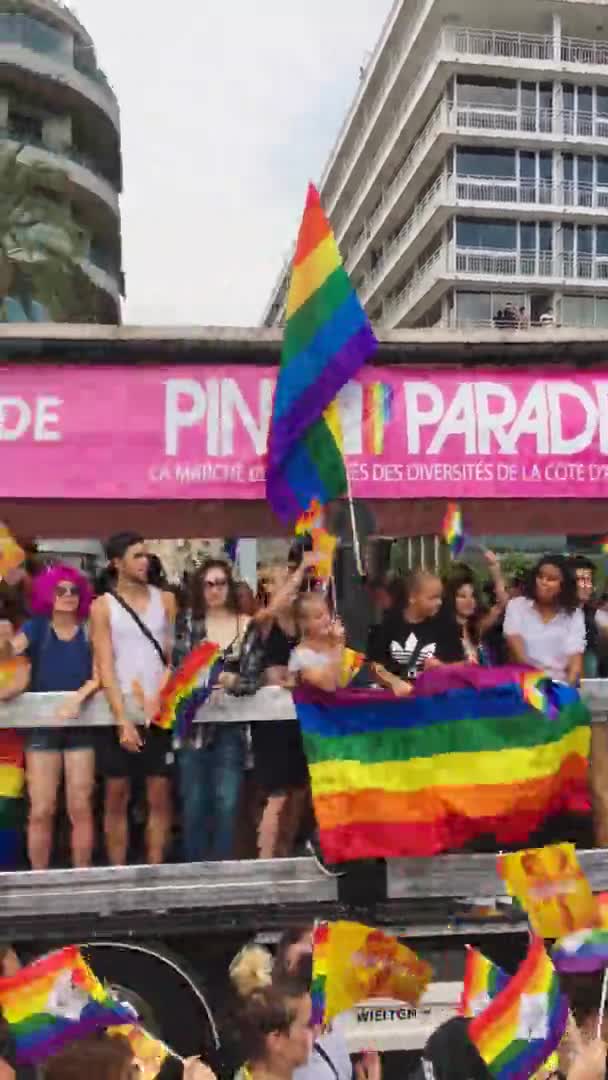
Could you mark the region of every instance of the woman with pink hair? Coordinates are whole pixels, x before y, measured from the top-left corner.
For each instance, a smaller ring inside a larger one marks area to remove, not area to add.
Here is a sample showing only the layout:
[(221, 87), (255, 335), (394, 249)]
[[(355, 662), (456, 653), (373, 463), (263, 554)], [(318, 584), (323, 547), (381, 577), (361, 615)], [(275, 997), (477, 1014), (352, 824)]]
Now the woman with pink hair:
[[(33, 615), (23, 626), (12, 643), (15, 654), (27, 654), (31, 664), (30, 689), (35, 692), (73, 692), (68, 704), (63, 706), (58, 715), (59, 722), (77, 720), (81, 706), (99, 688), (93, 665), (92, 651), (86, 631), (86, 623), (92, 599), (92, 591), (85, 576), (70, 566), (58, 565), (49, 568), (33, 580), (30, 604)], [(65, 776), (66, 804), (72, 830), (71, 841), (73, 866), (85, 867), (91, 864), (94, 834), (92, 803), (95, 764), (94, 731), (88, 726), (54, 726), (29, 729), (26, 736), (26, 776), (29, 796), (28, 853), (32, 869), (47, 869), (51, 857), (58, 790), (63, 772)]]

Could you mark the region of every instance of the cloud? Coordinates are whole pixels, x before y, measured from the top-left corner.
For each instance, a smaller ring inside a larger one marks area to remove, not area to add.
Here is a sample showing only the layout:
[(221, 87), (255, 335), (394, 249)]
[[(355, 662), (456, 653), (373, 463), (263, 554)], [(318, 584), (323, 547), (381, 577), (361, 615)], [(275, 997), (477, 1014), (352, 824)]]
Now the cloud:
[(122, 112), (125, 190), (122, 202), (127, 301), (124, 320), (132, 323), (215, 324), (257, 324), (298, 224), (308, 179), (319, 178), (336, 134), (355, 91), (361, 65), (374, 44), (390, 5), (390, 0), (310, 0), (300, 5), (277, 0), (148, 0), (79, 0), (72, 5), (96, 42), (100, 62), (118, 94)]

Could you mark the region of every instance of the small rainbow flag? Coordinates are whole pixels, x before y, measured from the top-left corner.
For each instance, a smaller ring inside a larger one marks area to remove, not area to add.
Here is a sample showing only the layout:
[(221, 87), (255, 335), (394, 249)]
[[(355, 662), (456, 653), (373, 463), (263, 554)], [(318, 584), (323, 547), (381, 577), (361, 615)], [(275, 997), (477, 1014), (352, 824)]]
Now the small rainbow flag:
[(286, 311), (286, 320), (281, 359), (268, 438), (267, 467), (267, 497), (274, 511), (284, 521), (295, 520), (315, 499), (324, 504), (347, 493), (347, 477), (340, 434), (336, 398), (343, 386), (352, 379), (378, 346), (366, 314), (345, 270), (335, 238), (315, 187), (310, 184), (294, 257)]
[(318, 499), (312, 499), (308, 508), (299, 517), (296, 522), (294, 531), (296, 536), (300, 536), (310, 534), (316, 529), (324, 529), (324, 519), (325, 521), (323, 508)]
[(561, 992), (557, 973), (546, 952), (542, 938), (533, 937), (527, 956), (516, 973), (482, 1013), (471, 1021), (468, 1031), (469, 1036), (493, 1076), (502, 1080), (527, 1080), (557, 1048), (566, 1029), (569, 1007), (567, 997)]
[(25, 788), (25, 774), (22, 736), (14, 731), (6, 730), (0, 732), (0, 870), (5, 871), (13, 870), (18, 866), (22, 851), (23, 807), (23, 799)]
[(179, 668), (170, 677), (161, 694), (160, 709), (154, 723), (164, 730), (173, 730), (179, 742), (190, 736), (197, 711), (208, 700), (222, 667), (222, 651), (218, 645), (210, 642), (203, 642), (187, 656)]
[(528, 705), (550, 718), (556, 717), (559, 712), (559, 706), (553, 689), (554, 684), (546, 672), (542, 671), (523, 672), (522, 679), (522, 689), (524, 698)]
[(340, 676), (340, 688), (344, 689), (349, 686), (361, 670), (365, 662), (365, 655), (350, 648), (345, 648), (343, 652), (341, 675)]
[(603, 554), (608, 554), (608, 536), (606, 536), (600, 540), (600, 549)]
[(554, 965), (557, 971), (564, 973), (585, 973), (596, 972), (608, 968), (608, 928), (591, 928), (590, 929), (577, 931), (558, 940), (553, 947), (551, 954)]
[(460, 555), (465, 545), (465, 537), (463, 525), (462, 513), (460, 507), (457, 503), (449, 503), (446, 512), (442, 525), (441, 536), (445, 543), (449, 546), (452, 556)]
[(511, 977), (476, 949), (467, 945), (466, 950), (465, 971), (463, 989), (459, 1009), (460, 1014), (466, 1018), (472, 1018), (480, 1014), (506, 985)]
[(382, 454), (384, 450), (384, 442), (385, 428), (392, 418), (393, 392), (389, 385), (378, 382), (372, 382), (363, 387), (363, 435), (364, 451), (369, 454), (376, 455)]
[(37, 960), (14, 975), (0, 980), (0, 1007), (15, 1040), (17, 1065), (36, 1065), (61, 1049), (65, 1044), (85, 1037), (100, 1029), (119, 1024), (132, 1023), (136, 1017), (133, 1010), (115, 1000), (105, 989), (93, 973), (76, 946), (70, 946)]
[(313, 933), (313, 968), (311, 988), (312, 1011), (311, 1016), (311, 1025), (315, 1027), (323, 1026), (324, 1022), (326, 1003), (326, 983), (328, 968), (329, 952), (330, 924), (326, 922), (320, 922), (315, 925)]

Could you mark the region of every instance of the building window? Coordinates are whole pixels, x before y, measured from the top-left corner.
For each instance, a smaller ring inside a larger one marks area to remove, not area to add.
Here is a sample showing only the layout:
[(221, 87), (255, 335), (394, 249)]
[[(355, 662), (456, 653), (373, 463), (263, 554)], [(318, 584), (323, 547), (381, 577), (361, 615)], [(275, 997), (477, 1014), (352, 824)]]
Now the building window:
[(465, 76), (458, 76), (458, 100), (459, 104), (486, 106), (509, 109), (515, 109), (517, 105), (517, 84), (515, 80), (493, 79), (483, 77)]
[(458, 323), (489, 323), (492, 317), (491, 302), (491, 294), (478, 292), (458, 292), (456, 296), (457, 308), (457, 319)]
[(508, 220), (459, 218), (457, 222), (456, 235), (458, 247), (498, 250), (516, 251), (517, 245), (517, 222)]
[(459, 176), (468, 177), (476, 176), (483, 177), (498, 177), (508, 179), (514, 179), (516, 175), (516, 155), (514, 150), (506, 150), (480, 149), (460, 147), (457, 150), (457, 172)]
[(595, 326), (594, 298), (590, 297), (572, 296), (564, 295), (562, 301), (562, 320), (565, 325), (586, 326)]

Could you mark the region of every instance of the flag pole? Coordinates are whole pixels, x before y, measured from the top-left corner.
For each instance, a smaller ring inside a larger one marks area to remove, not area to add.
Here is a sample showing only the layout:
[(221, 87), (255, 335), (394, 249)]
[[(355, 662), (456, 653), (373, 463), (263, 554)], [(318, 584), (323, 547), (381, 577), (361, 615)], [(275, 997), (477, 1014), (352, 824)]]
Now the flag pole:
[(597, 1032), (596, 1038), (600, 1039), (602, 1034), (602, 1030), (606, 1006), (606, 1001), (608, 989), (608, 968), (605, 968), (603, 977), (600, 1006), (598, 1015)]
[(353, 550), (357, 572), (360, 578), (365, 577), (361, 552), (361, 547), (357, 527), (353, 496), (348, 467), (345, 462), (345, 468), (347, 488), (347, 495), (353, 540)]

